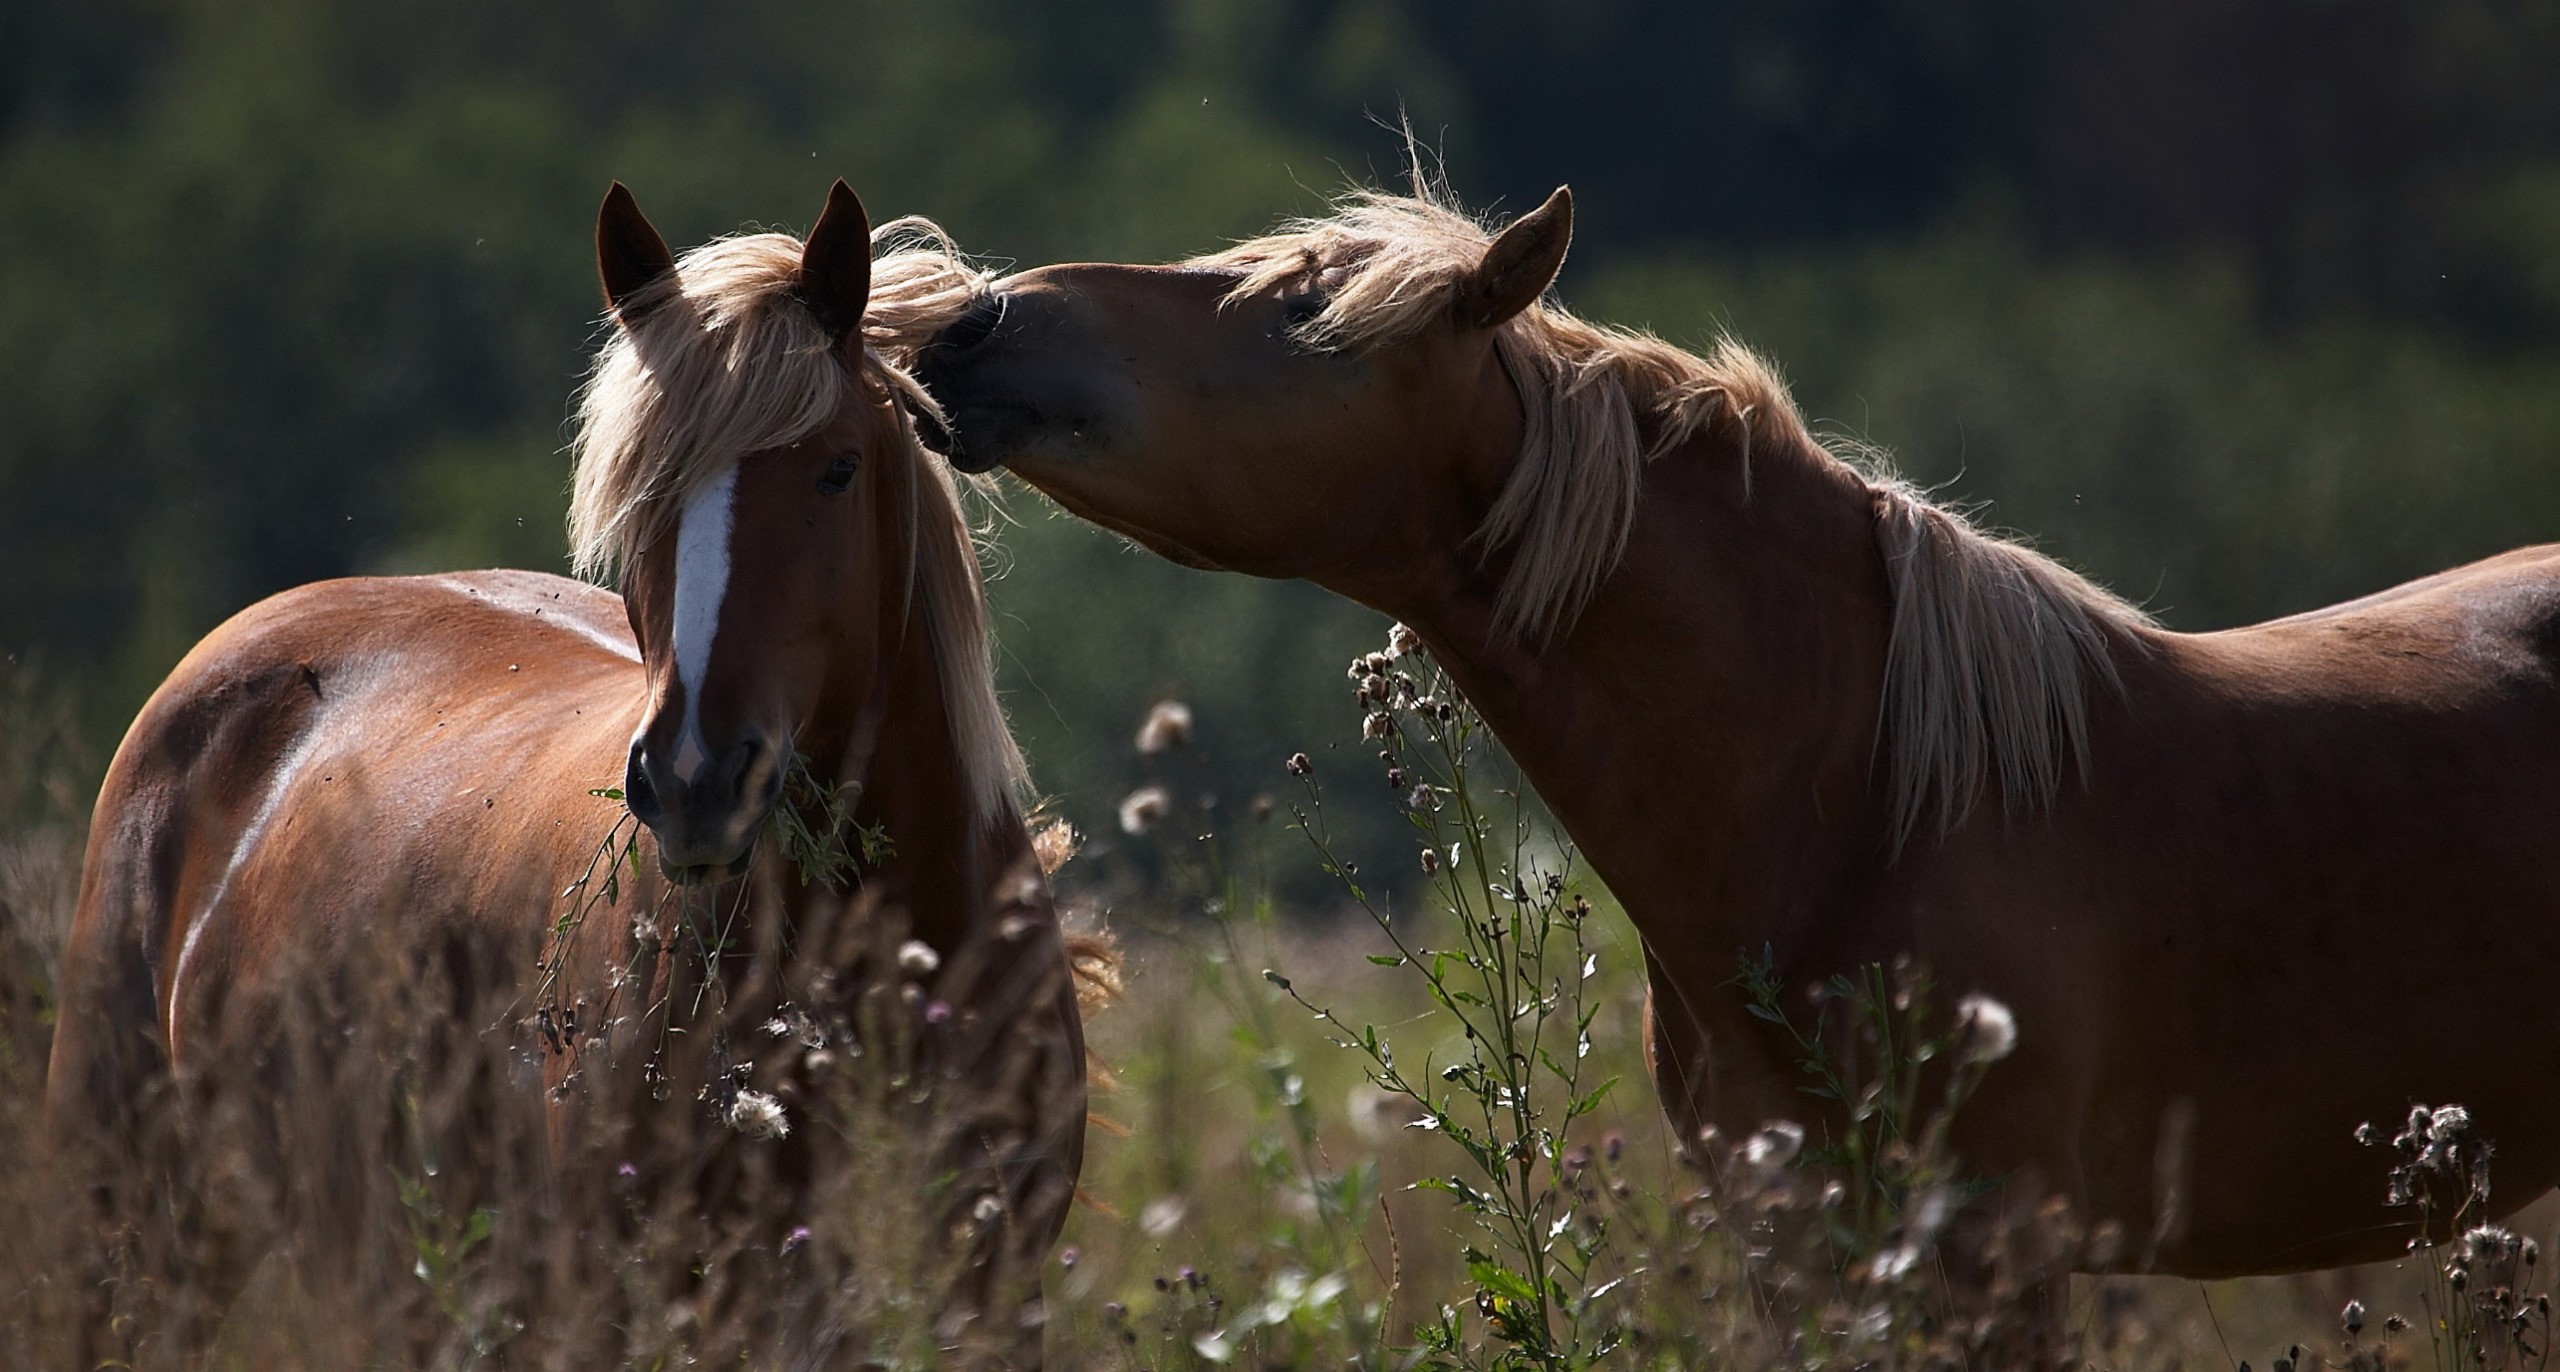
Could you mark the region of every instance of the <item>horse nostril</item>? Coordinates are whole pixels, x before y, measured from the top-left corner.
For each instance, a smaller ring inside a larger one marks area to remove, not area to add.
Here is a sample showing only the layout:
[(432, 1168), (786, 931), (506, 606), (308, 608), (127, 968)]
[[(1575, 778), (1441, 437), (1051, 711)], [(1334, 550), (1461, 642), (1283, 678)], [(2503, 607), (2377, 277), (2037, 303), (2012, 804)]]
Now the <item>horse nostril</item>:
[(644, 823), (654, 826), (660, 815), (660, 806), (649, 778), (643, 745), (635, 743), (630, 752), (624, 782), (624, 802), (633, 815)]
[(730, 794), (742, 809), (759, 808), (770, 802), (780, 789), (782, 773), (778, 755), (767, 740), (752, 736), (741, 741), (736, 754), (737, 762), (727, 778), (731, 787)]

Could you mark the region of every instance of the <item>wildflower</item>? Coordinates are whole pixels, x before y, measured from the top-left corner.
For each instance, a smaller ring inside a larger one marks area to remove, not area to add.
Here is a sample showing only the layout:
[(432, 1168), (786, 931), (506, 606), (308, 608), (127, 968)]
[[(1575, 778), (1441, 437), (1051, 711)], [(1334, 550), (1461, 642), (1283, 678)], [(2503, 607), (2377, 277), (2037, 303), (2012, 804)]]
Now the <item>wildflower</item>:
[(1392, 789), (1403, 790), (1407, 784), (1408, 777), (1404, 769), (1399, 766), (1390, 766), (1386, 772), (1386, 781)]
[(1976, 994), (1965, 997), (1958, 1004), (1958, 1020), (1963, 1032), (1961, 1048), (1964, 1061), (1974, 1064), (1985, 1064), (2003, 1059), (2014, 1051), (2018, 1039), (2014, 1017), (2006, 1005), (1988, 996)]
[(812, 1230), (805, 1225), (794, 1228), (786, 1237), (778, 1250), (783, 1255), (788, 1255), (807, 1243), (812, 1236)]
[(1440, 865), (1439, 855), (1436, 849), (1427, 847), (1422, 849), (1419, 856), (1421, 870), (1427, 876), (1436, 874)]
[(992, 1193), (981, 1195), (975, 1203), (972, 1210), (973, 1217), (981, 1224), (991, 1223), (1002, 1215), (1003, 1207), (1001, 1200)]
[(1119, 806), (1118, 819), (1123, 832), (1133, 836), (1144, 834), (1163, 818), (1170, 808), (1170, 796), (1163, 786), (1150, 784), (1133, 791), (1123, 799)]
[(1370, 712), (1364, 719), (1362, 732), (1363, 740), (1383, 740), (1395, 731), (1393, 716), (1383, 709)]
[(920, 978), (936, 971), (941, 963), (940, 955), (932, 946), (920, 940), (911, 939), (902, 943), (897, 952), (897, 960), (901, 972), (910, 977)]
[(1417, 632), (1404, 624), (1396, 623), (1390, 627), (1386, 655), (1391, 659), (1400, 658), (1421, 648), (1422, 642)]
[(953, 1010), (947, 1001), (936, 999), (927, 1004), (924, 1013), (924, 1018), (927, 1023), (933, 1025), (945, 1024), (952, 1018)]
[(1157, 703), (1150, 709), (1135, 739), (1135, 747), (1142, 755), (1152, 755), (1188, 745), (1193, 727), (1193, 714), (1187, 704), (1173, 700), (1164, 700)]
[(2362, 1301), (2350, 1299), (2341, 1311), (2341, 1323), (2346, 1333), (2352, 1338), (2359, 1334), (2364, 1324), (2366, 1311)]
[(1302, 752), (1291, 754), (1285, 764), (1285, 768), (1290, 775), (1298, 777), (1306, 777), (1312, 774), (1312, 765), (1308, 755)]
[(1614, 1164), (1620, 1160), (1626, 1144), (1626, 1136), (1622, 1130), (1611, 1129), (1604, 1136), (1604, 1154), (1607, 1160)]
[(779, 1139), (789, 1136), (790, 1125), (781, 1103), (773, 1095), (750, 1089), (740, 1089), (728, 1109), (726, 1122), (732, 1128), (750, 1137), (762, 1139)]
[(2386, 1317), (2384, 1324), (2386, 1331), (2394, 1333), (2403, 1332), (2409, 1327), (2409, 1323), (2404, 1316), (2395, 1313)]
[(1059, 1265), (1065, 1269), (1072, 1269), (1080, 1259), (1080, 1251), (1076, 1246), (1070, 1245), (1061, 1250), (1058, 1256)]

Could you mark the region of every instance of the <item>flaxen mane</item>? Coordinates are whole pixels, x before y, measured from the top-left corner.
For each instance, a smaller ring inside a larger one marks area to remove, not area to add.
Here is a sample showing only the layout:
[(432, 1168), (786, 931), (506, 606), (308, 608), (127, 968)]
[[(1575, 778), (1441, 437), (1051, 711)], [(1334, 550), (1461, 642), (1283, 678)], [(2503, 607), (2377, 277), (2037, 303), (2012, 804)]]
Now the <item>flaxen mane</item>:
[[(857, 393), (832, 337), (798, 296), (802, 242), (769, 232), (717, 240), (684, 254), (672, 275), (647, 286), (629, 302), (630, 327), (612, 327), (580, 396), (569, 524), (574, 566), (581, 575), (602, 579), (638, 545), (662, 532), (691, 494), (745, 455), (788, 445), (830, 424)], [(907, 524), (918, 562), (912, 586), (937, 657), (959, 749), (983, 813), (1014, 806), (1027, 772), (993, 691), (984, 592), (952, 476), (922, 449), (902, 417), (897, 457), (913, 466)], [(864, 323), (863, 378), (937, 419), (939, 410), (903, 367), (920, 347), (967, 308), (986, 281), (929, 221), (904, 219), (880, 226)]]
[[(1879, 745), (1886, 750), (1892, 790), (1891, 833), (1897, 851), (1932, 809), (1942, 833), (1964, 819), (1985, 784), (1996, 783), (2009, 806), (2049, 806), (2069, 766), (2087, 766), (2087, 698), (2092, 682), (2117, 685), (2114, 650), (2149, 620), (2136, 608), (2038, 553), (1992, 536), (1872, 462), (1861, 464), (1877, 503), (1876, 531), (1894, 600)], [(1644, 333), (1593, 324), (1542, 301), (1499, 328), (1496, 351), (1523, 399), (1526, 421), (1520, 458), (1476, 538), (1484, 553), (1511, 553), (1497, 609), (1503, 629), (1524, 642), (1545, 644), (1567, 629), (1624, 555), (1647, 463), (1722, 423), (1741, 446), (1746, 492), (1754, 447), (1790, 448), (1842, 461), (1811, 434), (1773, 366), (1728, 338), (1703, 359)], [(1296, 284), (1323, 292), (1323, 308), (1296, 329), (1308, 347), (1355, 350), (1408, 337), (1444, 317), (1458, 284), (1480, 260), (1493, 235), (1426, 189), (1416, 196), (1358, 192), (1329, 217), (1295, 222), (1190, 265), (1242, 272), (1234, 299)]]

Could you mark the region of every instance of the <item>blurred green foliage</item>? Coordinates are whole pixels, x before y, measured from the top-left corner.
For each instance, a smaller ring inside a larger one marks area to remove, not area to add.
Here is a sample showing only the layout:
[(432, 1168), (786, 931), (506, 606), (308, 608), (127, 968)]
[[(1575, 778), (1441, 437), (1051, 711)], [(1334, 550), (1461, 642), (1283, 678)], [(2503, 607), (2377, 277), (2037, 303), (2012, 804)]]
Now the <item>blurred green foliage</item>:
[[(625, 179), (679, 245), (756, 222), (804, 227), (829, 176), (848, 175), (878, 214), (929, 213), (975, 250), (1029, 263), (1083, 256), (1151, 260), (1201, 250), (1397, 169), (1403, 111), (1475, 202), (1518, 205), (1571, 180), (1583, 225), (1563, 293), (1586, 311), (1697, 342), (1726, 327), (1787, 363), (1810, 411), (1865, 439), (2189, 628), (2304, 608), (2555, 531), (2560, 498), (2560, 10), (2516, 0), (1814, 0), (990, 0), (504, 5), (487, 0), (14, 0), (0, 12), (0, 647), (80, 687), (87, 730), (103, 743), (197, 636), (257, 596), (318, 576), (492, 562), (560, 566), (564, 412), (597, 317), (587, 225), (605, 182)], [(998, 589), (1007, 694), (1043, 781), (1091, 829), (1138, 774), (1126, 736), (1159, 694), (1196, 705), (1212, 771), (1241, 803), (1286, 751), (1332, 737), (1341, 660), (1376, 640), (1375, 618), (1304, 587), (1197, 575), (1136, 554), (1019, 496)]]

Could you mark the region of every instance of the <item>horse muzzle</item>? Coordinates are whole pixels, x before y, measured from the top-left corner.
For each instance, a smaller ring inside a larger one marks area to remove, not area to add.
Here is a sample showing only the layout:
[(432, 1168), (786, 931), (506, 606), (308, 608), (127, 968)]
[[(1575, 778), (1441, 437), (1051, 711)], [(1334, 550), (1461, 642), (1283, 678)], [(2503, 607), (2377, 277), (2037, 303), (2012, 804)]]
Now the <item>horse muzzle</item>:
[(768, 740), (751, 736), (732, 744), (685, 775), (644, 740), (633, 743), (625, 780), (625, 803), (656, 840), (661, 868), (670, 879), (688, 883), (742, 871), (784, 784), (780, 751)]

